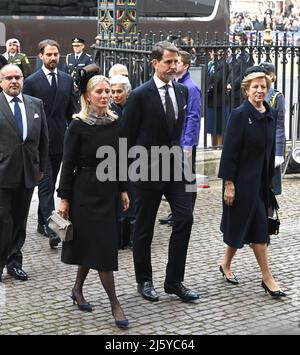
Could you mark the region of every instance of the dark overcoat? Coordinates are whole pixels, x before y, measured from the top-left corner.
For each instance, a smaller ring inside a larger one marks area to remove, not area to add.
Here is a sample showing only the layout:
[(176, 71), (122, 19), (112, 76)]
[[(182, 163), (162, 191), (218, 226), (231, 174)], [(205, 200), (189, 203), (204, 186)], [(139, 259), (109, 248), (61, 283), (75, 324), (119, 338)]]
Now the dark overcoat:
[(269, 200), (269, 189), (274, 170), (275, 130), (276, 113), (265, 102), (266, 114), (261, 114), (255, 109), (247, 99), (242, 105), (232, 111), (227, 128), (224, 143), (220, 165), (219, 176), (223, 181), (230, 180), (234, 182), (236, 194), (234, 204), (230, 207), (225, 204), (223, 198), (223, 212), (221, 226), (221, 230), (224, 235), (224, 242), (228, 245), (235, 248), (242, 248), (246, 240), (253, 223), (255, 223), (254, 218), (259, 200), (262, 198), (267, 211)]
[[(97, 148), (107, 146), (117, 154), (119, 150), (119, 121), (104, 125), (90, 125), (79, 120), (73, 120), (65, 135), (63, 162), (58, 192), (58, 197), (68, 199), (70, 203), (70, 219), (73, 224), (73, 241), (63, 243), (61, 258), (64, 263), (82, 266), (100, 271), (115, 271), (118, 267), (117, 205), (120, 190), (125, 191), (125, 184), (120, 183), (115, 179), (107, 181), (98, 181), (96, 174), (96, 167), (107, 158), (96, 157)], [(115, 161), (118, 162), (118, 154)]]

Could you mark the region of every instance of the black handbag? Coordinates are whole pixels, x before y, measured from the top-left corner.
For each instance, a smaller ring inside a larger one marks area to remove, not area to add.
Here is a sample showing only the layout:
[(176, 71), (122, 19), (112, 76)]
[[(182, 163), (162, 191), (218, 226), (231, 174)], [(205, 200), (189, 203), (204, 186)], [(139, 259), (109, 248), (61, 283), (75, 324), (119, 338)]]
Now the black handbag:
[(276, 208), (275, 211), (276, 216), (275, 218), (271, 217), (268, 217), (268, 234), (271, 235), (277, 235), (279, 234), (280, 222), (277, 210)]
[(271, 189), (270, 188), (269, 195), (269, 199), (270, 207), (274, 212), (275, 210), (275, 217), (271, 216), (268, 217), (268, 234), (271, 235), (277, 235), (279, 234), (280, 222), (279, 218), (278, 213), (279, 206), (277, 201), (275, 195)]

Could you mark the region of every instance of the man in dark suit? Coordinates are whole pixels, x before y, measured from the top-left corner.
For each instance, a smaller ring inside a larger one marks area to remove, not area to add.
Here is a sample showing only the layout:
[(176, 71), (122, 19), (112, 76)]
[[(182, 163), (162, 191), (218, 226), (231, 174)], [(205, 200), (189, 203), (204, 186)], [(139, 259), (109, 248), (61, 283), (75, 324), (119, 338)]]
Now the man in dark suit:
[(44, 172), (48, 153), (48, 136), (46, 118), (41, 100), (22, 94), (23, 84), (23, 75), (21, 69), (16, 65), (10, 64), (3, 67), (0, 71), (0, 85), (3, 90), (0, 94), (0, 282), (4, 266), (6, 265), (8, 273), (17, 279), (27, 281), (27, 274), (22, 268), (22, 254), (21, 250), (26, 238), (26, 226), (30, 204), (34, 187), (40, 180)]
[[(150, 156), (152, 149), (164, 147), (170, 149), (177, 147), (180, 154), (170, 158), (169, 164), (162, 160), (161, 156), (150, 159), (140, 171), (144, 170), (149, 180), (142, 178), (134, 182), (136, 197), (136, 225), (133, 244), (133, 252), (138, 292), (146, 299), (153, 302), (160, 300), (152, 283), (151, 249), (155, 220), (162, 196), (164, 194), (170, 205), (174, 219), (174, 224), (169, 244), (169, 253), (164, 288), (166, 293), (175, 294), (185, 301), (191, 301), (199, 298), (197, 293), (185, 287), (182, 283), (184, 275), (187, 251), (193, 221), (191, 192), (186, 192), (186, 181), (176, 181), (175, 174), (175, 167), (182, 168), (182, 150), (179, 145), (184, 121), (188, 95), (186, 87), (173, 81), (176, 74), (178, 59), (178, 48), (166, 41), (155, 44), (152, 53), (152, 64), (155, 70), (155, 74), (153, 78), (133, 91), (126, 102), (123, 113), (123, 136), (128, 138), (128, 147), (139, 146), (146, 150)], [(160, 170), (158, 179), (151, 179), (156, 174), (158, 166), (170, 169), (171, 175), (165, 179)]]
[(38, 213), (38, 232), (49, 237), (49, 243), (51, 248), (56, 247), (60, 241), (59, 237), (49, 228), (47, 220), (51, 213), (55, 209), (54, 200), (54, 194), (56, 181), (62, 159), (63, 144), (64, 136), (67, 125), (71, 120), (73, 114), (76, 110), (76, 102), (74, 94), (74, 85), (71, 76), (57, 69), (60, 56), (59, 52), (60, 46), (56, 41), (47, 39), (39, 43), (39, 51), (43, 64), (42, 68), (27, 78), (24, 85), (24, 93), (42, 99), (46, 115), (49, 132), (49, 154), (44, 177), (39, 184), (38, 189), (39, 202)]

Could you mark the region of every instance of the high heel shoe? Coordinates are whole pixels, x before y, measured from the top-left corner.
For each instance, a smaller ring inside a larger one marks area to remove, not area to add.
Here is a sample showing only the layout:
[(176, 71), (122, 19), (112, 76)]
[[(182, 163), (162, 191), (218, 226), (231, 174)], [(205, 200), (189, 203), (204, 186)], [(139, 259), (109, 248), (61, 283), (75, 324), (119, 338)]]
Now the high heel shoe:
[(114, 314), (112, 310), (112, 314), (114, 318), (115, 324), (117, 327), (122, 328), (127, 328), (129, 326), (129, 322), (127, 318), (125, 317), (124, 319), (120, 320), (118, 320), (116, 319)]
[(233, 273), (233, 277), (232, 278), (228, 278), (225, 273), (223, 269), (222, 265), (220, 265), (219, 269), (223, 276), (223, 278), (224, 276), (227, 282), (232, 284), (237, 285), (239, 284), (239, 282), (235, 275)]
[(70, 296), (73, 301), (73, 305), (77, 304), (79, 310), (83, 311), (84, 312), (92, 312), (93, 310), (92, 306), (91, 304), (87, 302), (80, 304), (79, 303), (75, 295), (73, 290), (72, 289), (71, 295), (72, 296)]
[(263, 280), (262, 281), (261, 286), (265, 291), (266, 294), (268, 292), (271, 296), (275, 298), (286, 297), (286, 294), (280, 290), (274, 291), (270, 290), (266, 284), (265, 284)]

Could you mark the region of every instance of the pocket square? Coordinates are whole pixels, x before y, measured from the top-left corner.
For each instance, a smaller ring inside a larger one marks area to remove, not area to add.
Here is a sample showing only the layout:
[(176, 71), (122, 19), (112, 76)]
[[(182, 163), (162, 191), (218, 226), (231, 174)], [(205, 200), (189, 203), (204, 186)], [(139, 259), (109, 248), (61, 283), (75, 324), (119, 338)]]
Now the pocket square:
[(40, 117), (39, 114), (35, 113), (34, 116), (35, 119)]
[(187, 106), (186, 104), (183, 108), (184, 111), (187, 107)]

